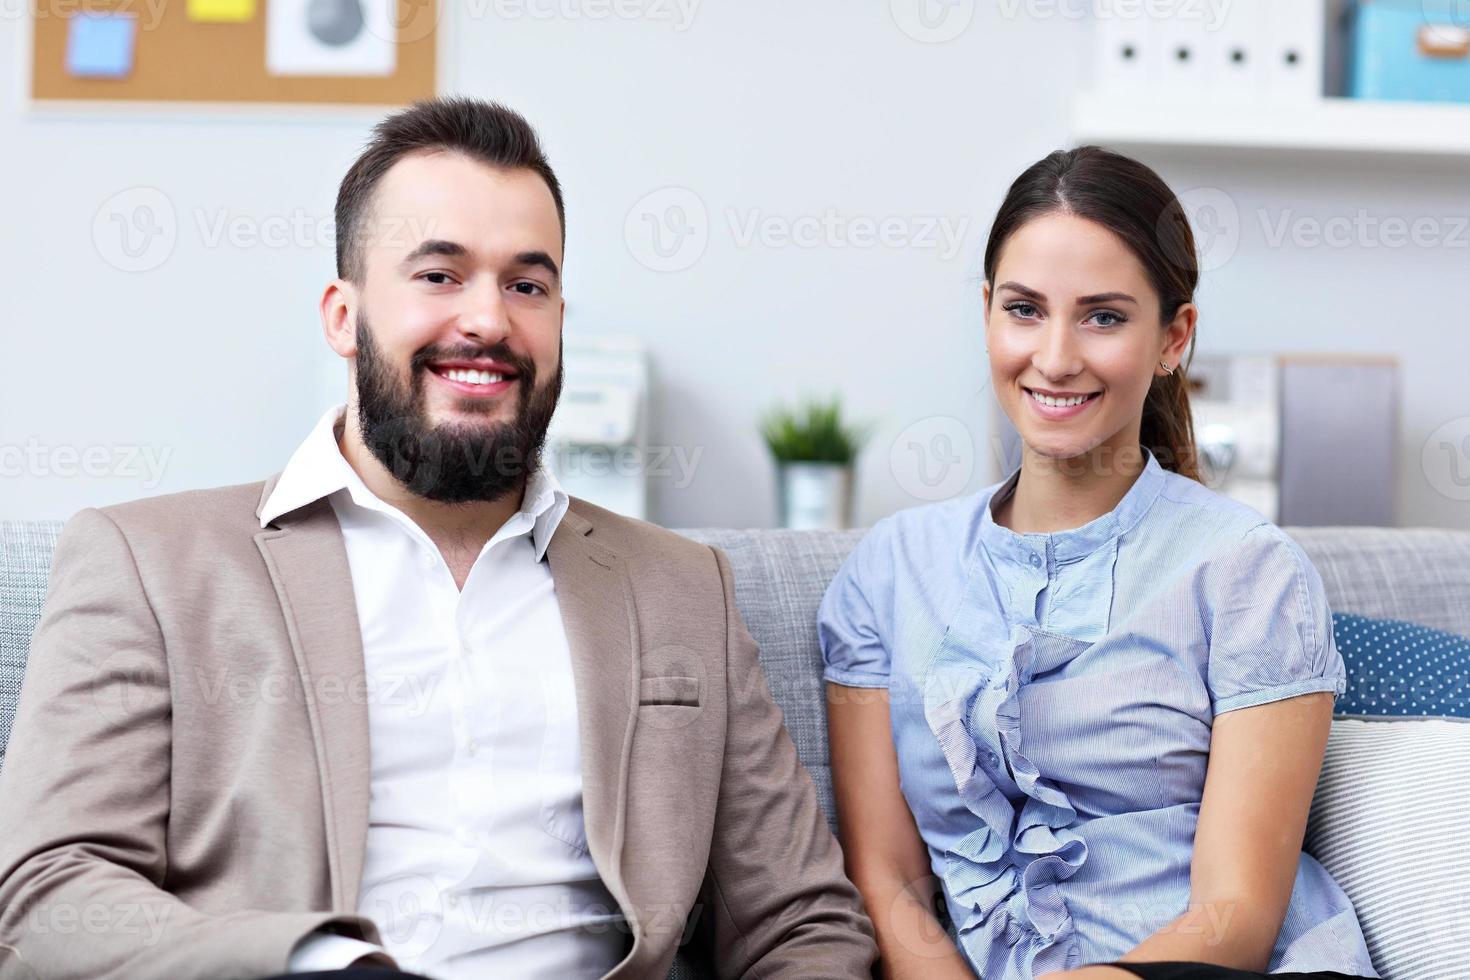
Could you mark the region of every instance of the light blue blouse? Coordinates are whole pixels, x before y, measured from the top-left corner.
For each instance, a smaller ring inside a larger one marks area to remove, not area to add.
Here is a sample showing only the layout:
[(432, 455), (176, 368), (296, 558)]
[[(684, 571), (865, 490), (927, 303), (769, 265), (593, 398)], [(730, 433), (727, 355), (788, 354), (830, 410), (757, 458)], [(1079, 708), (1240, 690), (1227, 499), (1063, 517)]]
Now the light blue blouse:
[[(973, 496), (901, 512), (877, 524), (847, 560), (823, 599), (818, 626), (829, 682), (889, 691), (901, 786), (945, 893), (962, 952), (985, 980), (1009, 980), (1116, 959), (1188, 909), (1192, 851), (1215, 715), (1313, 692), (1344, 692), (1345, 677), (1319, 575), (1293, 540), (1254, 511), (1160, 467), (1153, 458), (1115, 510), (1073, 531), (1020, 535), (995, 523), (990, 505), (1013, 492), (1017, 476)], [(1376, 977), (1356, 915), (1346, 895), (1315, 859), (1302, 854), (1284, 924), (1270, 961), (1270, 971), (1330, 971)], [(1223, 908), (1200, 922), (1208, 931), (1231, 913)]]

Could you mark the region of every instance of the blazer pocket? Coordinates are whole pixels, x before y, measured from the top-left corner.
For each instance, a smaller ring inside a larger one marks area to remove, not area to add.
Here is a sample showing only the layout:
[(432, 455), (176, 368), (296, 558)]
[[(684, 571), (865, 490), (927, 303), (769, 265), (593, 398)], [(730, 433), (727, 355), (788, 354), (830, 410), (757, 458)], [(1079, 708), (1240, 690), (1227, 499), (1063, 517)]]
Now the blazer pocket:
[(647, 706), (666, 705), (698, 707), (700, 703), (700, 687), (698, 678), (683, 676), (657, 676), (641, 678), (639, 707)]

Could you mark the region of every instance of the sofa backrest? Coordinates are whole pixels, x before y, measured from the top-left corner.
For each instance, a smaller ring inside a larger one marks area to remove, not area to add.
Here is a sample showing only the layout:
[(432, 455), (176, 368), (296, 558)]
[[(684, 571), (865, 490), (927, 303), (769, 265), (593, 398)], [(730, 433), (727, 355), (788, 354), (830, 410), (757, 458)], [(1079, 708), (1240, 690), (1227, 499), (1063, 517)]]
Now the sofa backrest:
[[(833, 815), (821, 659), (815, 632), (816, 609), (828, 583), (864, 532), (700, 529), (680, 532), (693, 539), (719, 547), (728, 554), (734, 571), (737, 605), (760, 648), (764, 670), (802, 759), (813, 776), (824, 812)], [(1407, 620), (1470, 636), (1470, 532), (1420, 529), (1333, 528), (1288, 529), (1320, 570), (1333, 611)], [(0, 522), (0, 761), (9, 735), (31, 636), (39, 617), (60, 522)]]

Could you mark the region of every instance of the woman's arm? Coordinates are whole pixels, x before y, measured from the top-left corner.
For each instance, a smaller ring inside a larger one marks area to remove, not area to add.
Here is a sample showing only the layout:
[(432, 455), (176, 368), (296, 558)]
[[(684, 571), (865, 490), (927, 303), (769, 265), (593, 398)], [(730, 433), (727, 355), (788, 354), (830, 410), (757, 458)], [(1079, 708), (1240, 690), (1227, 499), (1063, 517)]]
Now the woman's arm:
[[(1190, 909), (1119, 959), (1123, 962), (1175, 961), (1204, 963), (1257, 972), (1265, 971), (1283, 923), (1299, 863), (1306, 824), (1330, 729), (1333, 697), (1324, 691), (1218, 715), (1214, 722), (1206, 781), (1193, 851)], [(1093, 968), (1048, 974), (1038, 980), (1085, 980), (1125, 975)]]
[(900, 789), (897, 758), (891, 730), (887, 690), (856, 688), (827, 684), (830, 755), (840, 834), (848, 875), (860, 890), (877, 935), (882, 975), (889, 980), (974, 980), (974, 975), (932, 912), (939, 885), (931, 872), (927, 852)]
[(1308, 816), (1330, 730), (1334, 697), (1325, 691), (1228, 712), (1214, 719), (1206, 781), (1193, 851), (1190, 910), (1121, 958), (1125, 961), (1194, 961), (1254, 971), (1266, 970), (1283, 922), (1298, 868)]

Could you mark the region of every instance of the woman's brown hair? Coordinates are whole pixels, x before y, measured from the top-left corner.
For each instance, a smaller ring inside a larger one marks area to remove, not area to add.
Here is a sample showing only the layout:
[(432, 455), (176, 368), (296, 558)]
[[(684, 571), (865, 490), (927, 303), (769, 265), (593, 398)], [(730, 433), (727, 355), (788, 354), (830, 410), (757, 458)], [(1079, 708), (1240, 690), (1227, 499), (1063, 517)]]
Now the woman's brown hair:
[[(1052, 153), (1029, 168), (1012, 184), (992, 226), (984, 257), (984, 277), (993, 283), (1000, 252), (1012, 234), (1033, 219), (1052, 213), (1071, 214), (1097, 223), (1116, 234), (1141, 261), (1160, 300), (1162, 325), (1171, 322), (1182, 305), (1192, 302), (1199, 278), (1195, 241), (1187, 217), (1177, 197), (1155, 171), (1133, 159), (1092, 145)], [(1170, 376), (1154, 377), (1143, 407), (1140, 443), (1151, 451), (1161, 466), (1198, 481), (1199, 477), (1186, 374), (1195, 349), (1192, 337), (1187, 355)]]

